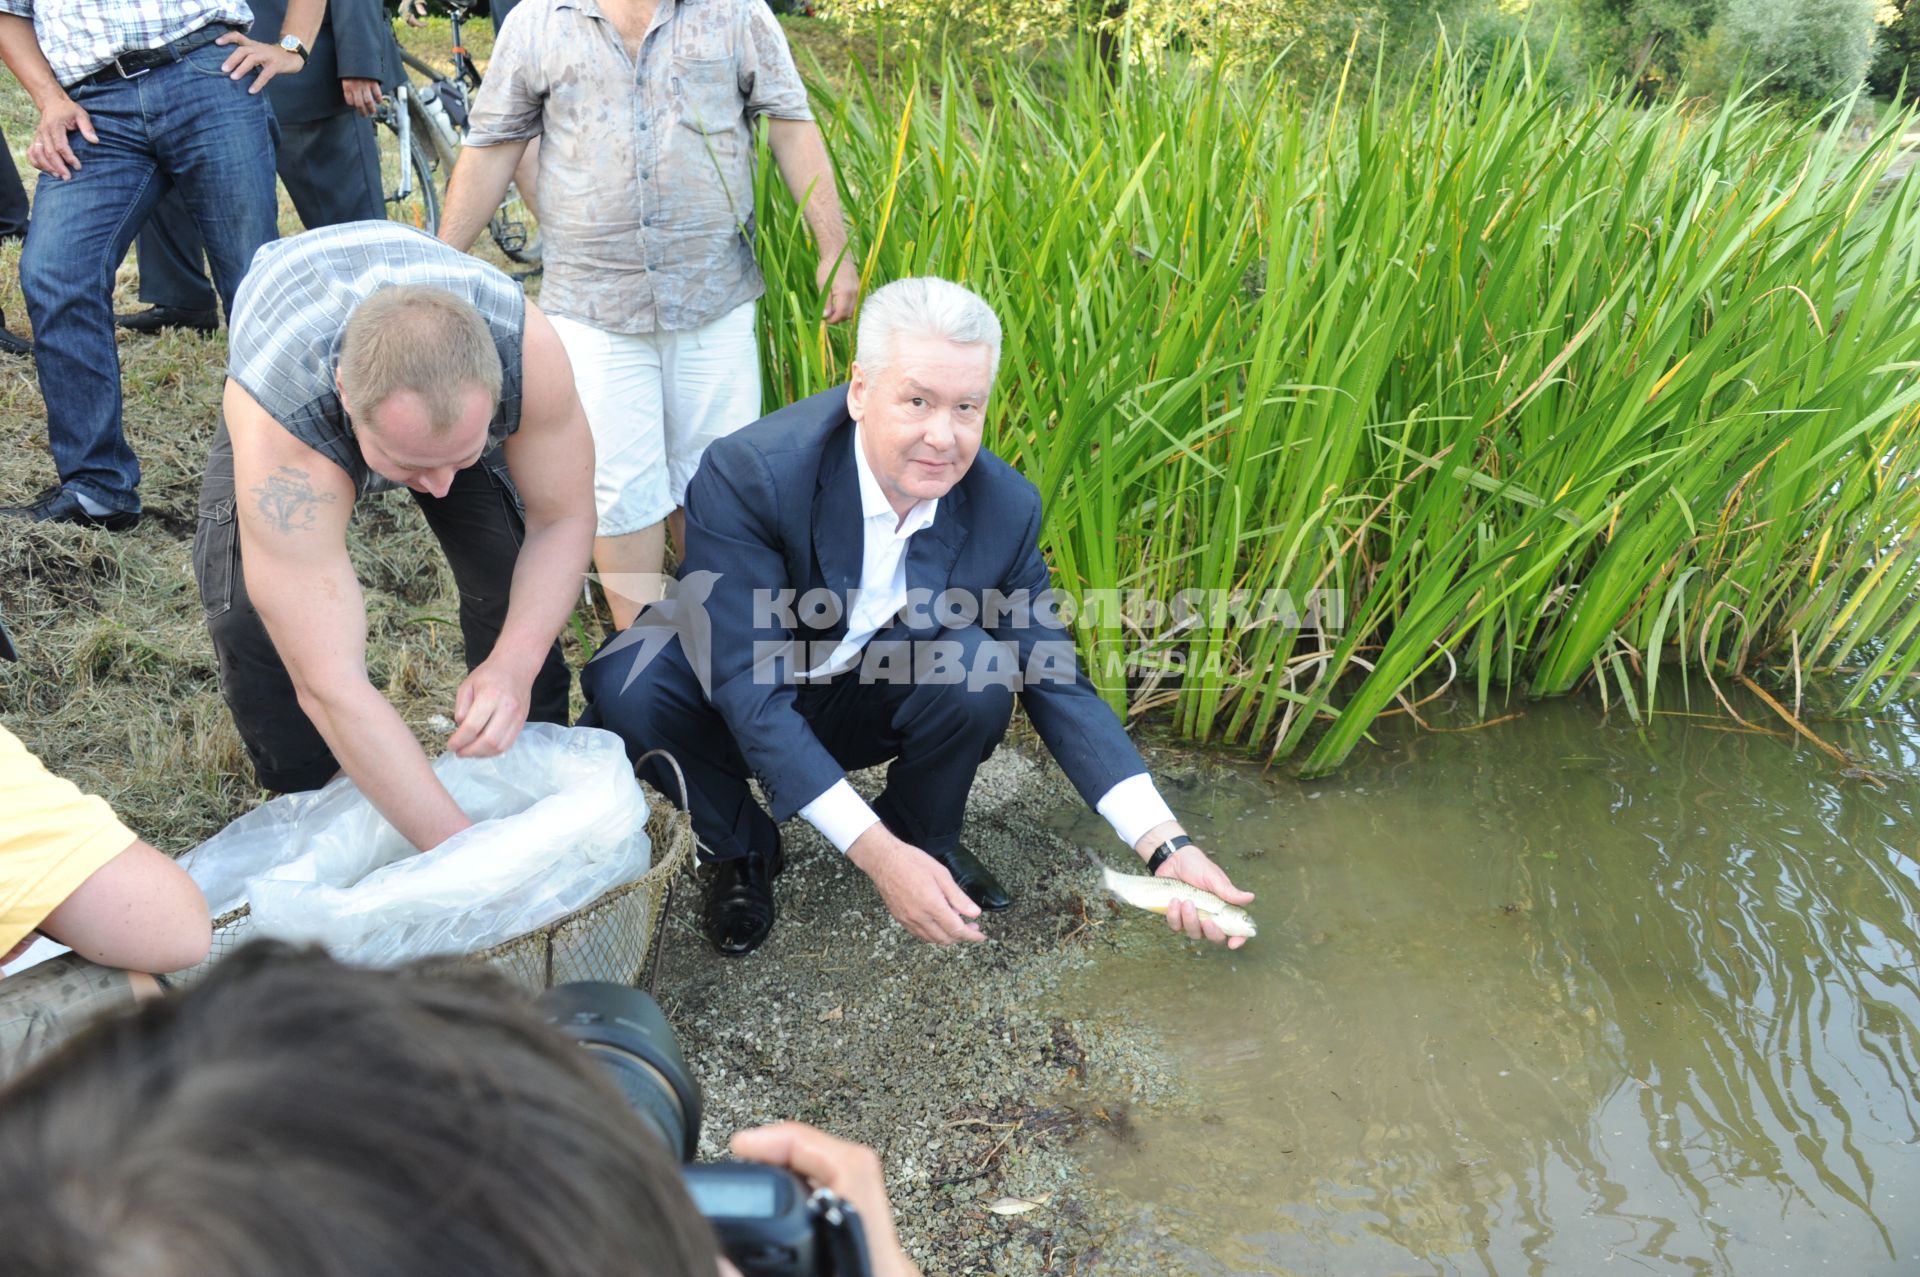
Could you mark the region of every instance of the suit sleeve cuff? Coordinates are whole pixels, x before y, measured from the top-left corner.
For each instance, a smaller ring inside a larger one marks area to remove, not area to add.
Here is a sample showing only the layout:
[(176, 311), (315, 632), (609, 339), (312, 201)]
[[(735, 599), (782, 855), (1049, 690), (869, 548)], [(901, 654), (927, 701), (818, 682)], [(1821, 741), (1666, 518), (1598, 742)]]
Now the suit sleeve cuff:
[(1132, 849), (1146, 833), (1161, 823), (1174, 820), (1175, 816), (1154, 785), (1148, 773), (1142, 772), (1126, 778), (1112, 786), (1096, 805), (1096, 812), (1108, 821), (1122, 841)]
[(843, 854), (859, 838), (880, 819), (846, 779), (842, 778), (816, 798), (801, 808), (799, 814), (812, 825)]

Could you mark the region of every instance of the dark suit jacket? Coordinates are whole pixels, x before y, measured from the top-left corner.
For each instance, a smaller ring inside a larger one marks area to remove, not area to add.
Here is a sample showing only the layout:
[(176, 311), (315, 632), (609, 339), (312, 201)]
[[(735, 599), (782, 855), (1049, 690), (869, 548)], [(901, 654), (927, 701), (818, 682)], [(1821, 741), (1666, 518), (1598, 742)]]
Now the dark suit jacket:
[[(341, 94), (341, 78), (377, 79), (390, 91), (396, 86), (399, 69), (397, 46), (381, 0), (328, 0), (325, 15), (306, 66), (297, 74), (274, 78), (266, 88), (276, 119), (283, 124), (311, 122), (350, 110)], [(277, 44), (285, 20), (287, 0), (249, 0), (255, 20), (249, 34), (255, 39)]]
[[(845, 775), (795, 708), (796, 688), (756, 673), (756, 644), (829, 643), (844, 636), (847, 594), (858, 587), (864, 548), (861, 502), (844, 386), (790, 405), (710, 446), (687, 492), (684, 579), (702, 571), (718, 574), (705, 604), (712, 635), (711, 698), (767, 792), (777, 820), (786, 820)], [(958, 484), (940, 502), (934, 523), (913, 536), (905, 559), (908, 589), (967, 591), (978, 599), (991, 590), (1037, 598), (1050, 587), (1049, 571), (1038, 546), (1042, 512), (1037, 488), (984, 448)], [(1063, 658), (1072, 678), (1026, 683), (1020, 695), (1031, 722), (1085, 800), (1094, 805), (1116, 782), (1146, 770), (1119, 721), (1072, 662), (1069, 634), (1042, 608), (1028, 616), (982, 617), (988, 634), (1016, 648), (1024, 671), (1036, 644)], [(755, 605), (754, 591), (790, 589), (799, 594), (824, 587), (843, 604), (831, 622), (809, 630), (801, 608), (791, 631), (769, 607)], [(935, 637), (933, 616), (927, 615), (914, 637)]]

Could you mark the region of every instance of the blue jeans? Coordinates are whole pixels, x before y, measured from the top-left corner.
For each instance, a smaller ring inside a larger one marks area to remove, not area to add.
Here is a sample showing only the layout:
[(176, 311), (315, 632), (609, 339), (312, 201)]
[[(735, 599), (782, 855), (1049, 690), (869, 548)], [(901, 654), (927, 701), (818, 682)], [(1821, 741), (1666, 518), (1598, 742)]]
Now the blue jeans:
[(183, 196), (203, 236), (216, 288), (227, 311), (257, 248), (277, 237), (276, 129), (265, 95), (248, 94), (248, 81), (231, 81), (220, 69), (232, 48), (211, 44), (142, 75), (69, 89), (73, 100), (88, 112), (100, 141), (91, 144), (76, 130), (69, 141), (83, 166), (68, 180), (40, 175), (30, 228), (20, 263), (20, 282), (33, 329), (39, 383), (47, 409), (49, 441), (61, 482), (113, 511), (139, 511), (139, 464), (123, 434), (120, 376), (112, 308), (114, 274), (137, 233), (163, 195), (176, 188)]

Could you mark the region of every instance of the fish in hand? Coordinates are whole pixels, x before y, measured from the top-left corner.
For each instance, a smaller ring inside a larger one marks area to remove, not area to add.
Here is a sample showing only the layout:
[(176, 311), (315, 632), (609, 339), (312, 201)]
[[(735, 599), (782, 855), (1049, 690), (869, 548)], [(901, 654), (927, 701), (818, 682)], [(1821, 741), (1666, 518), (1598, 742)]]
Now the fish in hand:
[(1106, 885), (1110, 892), (1123, 903), (1164, 916), (1173, 901), (1186, 901), (1205, 917), (1213, 920), (1228, 937), (1254, 938), (1257, 933), (1254, 921), (1244, 909), (1227, 903), (1213, 894), (1175, 879), (1120, 873), (1103, 866)]

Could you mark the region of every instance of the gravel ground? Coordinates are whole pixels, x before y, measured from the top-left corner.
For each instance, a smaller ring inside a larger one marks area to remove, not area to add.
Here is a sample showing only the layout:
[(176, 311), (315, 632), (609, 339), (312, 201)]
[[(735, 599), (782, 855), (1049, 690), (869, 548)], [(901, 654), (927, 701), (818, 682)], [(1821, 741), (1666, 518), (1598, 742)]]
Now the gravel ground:
[[(969, 803), (967, 843), (1015, 893), (1015, 907), (987, 921), (987, 943), (945, 950), (920, 943), (892, 921), (870, 883), (800, 820), (784, 828), (789, 867), (778, 883), (779, 921), (767, 945), (745, 959), (720, 959), (699, 936), (697, 892), (676, 891), (659, 990), (707, 1097), (703, 1156), (719, 1156), (734, 1129), (783, 1118), (800, 1118), (881, 1151), (905, 1246), (928, 1274), (1056, 1274), (1168, 1270), (1117, 1259), (1116, 1249), (1140, 1255), (1132, 1213), (1091, 1189), (1078, 1169), (1078, 1144), (1106, 1135), (1125, 1138), (1128, 1110), (1169, 1096), (1166, 1067), (1146, 1037), (1102, 1023), (1097, 1031), (1048, 1007), (1059, 982), (1117, 940), (1100, 924), (1117, 918), (1080, 848), (1047, 827), (1047, 818), (1077, 800), (1062, 774), (1036, 750), (1008, 746), (984, 765)], [(1045, 1201), (1038, 1209), (1007, 1216), (986, 1209), (1003, 1196)], [(872, 772), (855, 780), (871, 796), (881, 777)], [(1102, 846), (1100, 853), (1119, 865), (1117, 846)], [(1159, 923), (1135, 916), (1128, 931)]]

